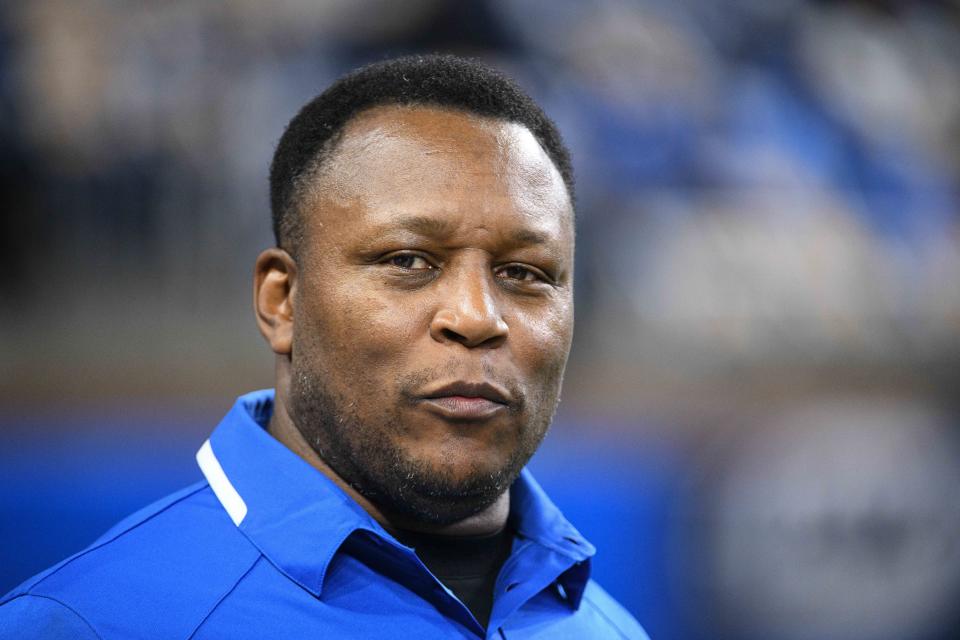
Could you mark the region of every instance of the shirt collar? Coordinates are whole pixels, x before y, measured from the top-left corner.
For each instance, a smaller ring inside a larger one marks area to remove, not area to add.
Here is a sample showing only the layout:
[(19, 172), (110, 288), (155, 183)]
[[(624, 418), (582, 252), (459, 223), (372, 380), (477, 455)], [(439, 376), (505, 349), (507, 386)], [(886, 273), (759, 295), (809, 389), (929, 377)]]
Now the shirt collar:
[(518, 536), (529, 539), (555, 553), (554, 557), (561, 556), (566, 559), (560, 563), (548, 562), (552, 566), (562, 568), (554, 579), (560, 589), (560, 595), (572, 609), (578, 609), (591, 573), (591, 560), (597, 549), (565, 518), (536, 481), (528, 470), (524, 469), (518, 479), (511, 487), (511, 513)]
[[(197, 460), (213, 491), (235, 524), (275, 566), (314, 595), (320, 595), (327, 566), (344, 541), (358, 530), (364, 530), (396, 547), (398, 552), (411, 553), (333, 482), (270, 435), (266, 428), (273, 410), (274, 390), (261, 390), (241, 396), (198, 452)], [(582, 592), (590, 571), (582, 571), (585, 561), (595, 553), (595, 548), (566, 520), (525, 468), (511, 489), (511, 516), (518, 534), (574, 561), (581, 569), (563, 577), (567, 591)]]
[(542, 489), (528, 469), (523, 469), (518, 479), (511, 488), (511, 515), (518, 534), (571, 558), (575, 561), (582, 561), (594, 556), (596, 548), (570, 523)]

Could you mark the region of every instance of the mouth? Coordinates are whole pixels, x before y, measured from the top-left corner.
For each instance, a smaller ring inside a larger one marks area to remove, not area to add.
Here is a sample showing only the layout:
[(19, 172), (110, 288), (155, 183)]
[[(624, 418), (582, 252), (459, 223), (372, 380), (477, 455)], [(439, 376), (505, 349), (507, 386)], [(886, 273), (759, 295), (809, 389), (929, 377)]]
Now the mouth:
[(429, 411), (449, 420), (472, 421), (488, 419), (509, 410), (513, 403), (513, 399), (508, 391), (496, 385), (487, 382), (477, 383), (459, 381), (428, 390), (416, 397), (416, 403)]

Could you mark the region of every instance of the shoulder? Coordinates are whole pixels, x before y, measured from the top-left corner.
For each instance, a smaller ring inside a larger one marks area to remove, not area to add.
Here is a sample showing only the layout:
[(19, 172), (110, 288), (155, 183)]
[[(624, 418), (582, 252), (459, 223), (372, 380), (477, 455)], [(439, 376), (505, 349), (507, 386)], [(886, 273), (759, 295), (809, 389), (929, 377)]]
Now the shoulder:
[(86, 628), (89, 637), (128, 637), (143, 629), (150, 629), (155, 636), (168, 638), (187, 637), (216, 604), (242, 577), (259, 558), (259, 552), (233, 524), (206, 483), (200, 482), (157, 502), (122, 521), (89, 547), (28, 581), (0, 600), (0, 619), (8, 626), (39, 617), (51, 623)]
[(102, 640), (86, 620), (74, 610), (56, 599), (39, 596), (22, 595), (5, 602), (0, 608), (0, 640), (29, 640), (33, 638), (47, 640)]
[(4, 603), (0, 608), (0, 640), (102, 640), (86, 620), (71, 608), (56, 599), (42, 596), (20, 595)]
[(648, 636), (639, 623), (627, 610), (594, 581), (590, 579), (584, 592), (580, 608), (587, 607), (593, 611), (604, 624), (610, 627), (624, 639), (637, 640), (649, 640)]

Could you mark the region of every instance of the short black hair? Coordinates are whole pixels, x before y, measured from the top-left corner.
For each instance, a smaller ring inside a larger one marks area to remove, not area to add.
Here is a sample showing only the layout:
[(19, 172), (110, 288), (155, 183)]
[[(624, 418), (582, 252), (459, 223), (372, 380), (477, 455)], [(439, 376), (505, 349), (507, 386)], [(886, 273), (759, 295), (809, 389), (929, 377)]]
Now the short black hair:
[(362, 111), (381, 105), (424, 105), (444, 107), (523, 125), (533, 134), (553, 162), (563, 179), (572, 203), (574, 196), (574, 183), (570, 155), (555, 124), (546, 116), (541, 107), (510, 78), (478, 61), (451, 55), (434, 54), (406, 56), (377, 62), (360, 68), (342, 77), (303, 107), (287, 126), (276, 148), (270, 168), (270, 192), (272, 223), (277, 245), (296, 255), (303, 232), (299, 209), (304, 180), (313, 176), (335, 146), (345, 125)]

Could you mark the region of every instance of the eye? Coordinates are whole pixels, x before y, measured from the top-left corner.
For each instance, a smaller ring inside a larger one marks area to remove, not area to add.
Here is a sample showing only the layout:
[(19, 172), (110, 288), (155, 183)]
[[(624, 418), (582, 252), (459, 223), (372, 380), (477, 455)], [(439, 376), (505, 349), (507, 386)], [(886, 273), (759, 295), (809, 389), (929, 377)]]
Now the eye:
[(391, 255), (384, 259), (383, 263), (406, 270), (415, 271), (420, 271), (431, 270), (435, 268), (427, 259), (420, 255), (414, 253), (404, 252)]
[(544, 282), (548, 279), (539, 271), (519, 264), (511, 264), (501, 267), (495, 274), (501, 278), (526, 283)]

